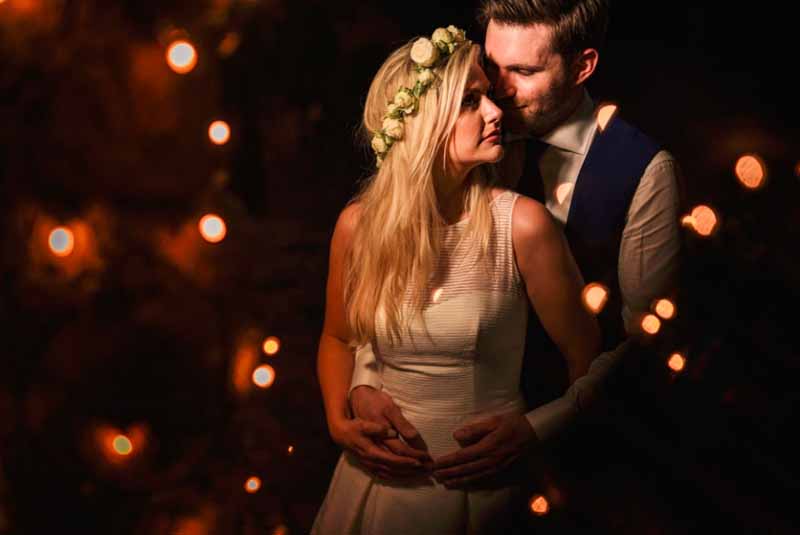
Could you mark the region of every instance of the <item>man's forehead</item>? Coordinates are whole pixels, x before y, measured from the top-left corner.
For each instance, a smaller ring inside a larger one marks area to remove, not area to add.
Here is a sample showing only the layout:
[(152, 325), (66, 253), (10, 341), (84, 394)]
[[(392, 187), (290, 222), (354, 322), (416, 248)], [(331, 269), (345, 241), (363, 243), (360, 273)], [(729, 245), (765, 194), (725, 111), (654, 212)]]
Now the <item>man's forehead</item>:
[(506, 24), (490, 21), (486, 31), (485, 56), (494, 63), (503, 64), (514, 64), (518, 63), (533, 64), (543, 62), (550, 53), (552, 37), (552, 27), (540, 24), (526, 25)]

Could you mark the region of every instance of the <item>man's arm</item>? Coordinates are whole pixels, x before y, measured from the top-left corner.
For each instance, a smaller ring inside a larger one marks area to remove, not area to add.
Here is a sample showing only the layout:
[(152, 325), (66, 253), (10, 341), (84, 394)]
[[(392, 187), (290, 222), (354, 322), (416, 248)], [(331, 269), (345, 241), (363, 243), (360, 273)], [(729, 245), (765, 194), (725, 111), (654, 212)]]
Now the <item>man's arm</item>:
[(381, 390), (382, 384), (379, 369), (379, 364), (372, 348), (372, 344), (367, 343), (358, 347), (355, 354), (354, 365), (351, 384), (348, 393), (348, 397), (352, 396), (353, 390), (359, 386), (369, 386), (377, 390)]
[(679, 221), (682, 204), (681, 176), (677, 161), (666, 151), (661, 151), (650, 162), (642, 176), (628, 211), (620, 248), (618, 272), (623, 304), (622, 315), (629, 338), (612, 350), (602, 353), (593, 360), (587, 374), (573, 382), (564, 395), (529, 412), (526, 417), (541, 441), (545, 441), (557, 435), (580, 416), (598, 408), (608, 397), (607, 386), (616, 369), (635, 349), (640, 331), (639, 322), (655, 299), (670, 296), (675, 286), (680, 263), (681, 241)]
[(682, 245), (679, 221), (683, 202), (682, 187), (683, 183), (678, 164), (672, 155), (666, 151), (661, 151), (653, 159), (645, 170), (629, 207), (620, 247), (618, 267), (618, 274), (623, 306), (622, 313), (626, 331), (630, 333), (640, 332), (639, 322), (643, 314), (648, 312), (653, 300), (671, 295), (675, 288), (679, 271)]

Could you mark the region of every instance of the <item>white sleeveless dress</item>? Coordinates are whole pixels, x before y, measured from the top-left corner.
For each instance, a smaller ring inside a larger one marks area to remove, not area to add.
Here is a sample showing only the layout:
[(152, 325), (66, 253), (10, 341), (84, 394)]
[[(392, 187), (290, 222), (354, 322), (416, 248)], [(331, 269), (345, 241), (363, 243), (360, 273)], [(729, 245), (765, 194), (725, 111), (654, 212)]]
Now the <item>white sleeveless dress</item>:
[[(463, 425), (495, 414), (526, 411), (519, 385), (528, 310), (526, 293), (514, 257), (511, 232), (513, 206), (519, 194), (506, 189), (492, 200), (493, 229), (487, 259), (478, 264), (477, 247), (471, 247), (471, 240), (459, 240), (467, 227), (466, 219), (442, 229), (442, 252), (429, 287), (430, 301), (423, 313), (426, 322), (411, 323), (411, 337), (404, 336), (401, 344), (392, 347), (380, 322), (372, 345), (379, 363), (384, 391), (390, 395), (406, 417), (419, 431), (434, 459), (460, 448), (452, 436), (453, 431)], [(479, 489), (448, 489), (428, 476), (396, 484), (374, 477), (346, 452), (339, 459), (327, 494), (315, 520), (311, 534), (342, 535), (348, 534), (381, 535), (495, 533), (499, 521), (508, 517), (512, 503), (519, 498), (520, 486), (501, 476)]]

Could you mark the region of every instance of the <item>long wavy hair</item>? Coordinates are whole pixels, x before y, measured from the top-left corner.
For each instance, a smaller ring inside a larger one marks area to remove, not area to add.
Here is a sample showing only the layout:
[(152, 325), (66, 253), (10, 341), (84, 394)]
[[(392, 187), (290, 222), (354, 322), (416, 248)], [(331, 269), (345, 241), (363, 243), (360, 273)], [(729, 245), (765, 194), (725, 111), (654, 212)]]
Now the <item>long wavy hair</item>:
[[(448, 147), (453, 135), (471, 65), (480, 59), (480, 47), (469, 44), (457, 48), (445, 64), (435, 69), (438, 79), (420, 99), (417, 114), (405, 118), (405, 138), (394, 144), (375, 173), (366, 179), (351, 203), (358, 203), (359, 218), (346, 259), (344, 278), (346, 317), (354, 336), (353, 345), (371, 341), (375, 336), (377, 318), (383, 319), (391, 343), (402, 340), (402, 335), (414, 317), (421, 317), (428, 298), (427, 287), (441, 249), (438, 231), (447, 224), (441, 213), (437, 197), (439, 182), (448, 172)], [(364, 109), (362, 131), (367, 142), (381, 128), (387, 105), (400, 87), (413, 87), (416, 72), (409, 55), (414, 39), (391, 54), (378, 71), (371, 84)], [(480, 248), (478, 259), (486, 256), (492, 227), (490, 184), (493, 176), (488, 166), (480, 165), (467, 175), (463, 210), (470, 214), (464, 238), (469, 237), (472, 245)]]

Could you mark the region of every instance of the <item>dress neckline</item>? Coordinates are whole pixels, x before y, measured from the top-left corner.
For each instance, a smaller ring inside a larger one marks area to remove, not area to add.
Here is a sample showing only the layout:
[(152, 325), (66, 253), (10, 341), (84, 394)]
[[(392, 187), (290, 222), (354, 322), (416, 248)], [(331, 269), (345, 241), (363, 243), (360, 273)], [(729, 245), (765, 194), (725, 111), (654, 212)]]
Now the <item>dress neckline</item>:
[[(445, 229), (461, 226), (470, 220), (472, 214), (468, 214), (457, 222), (443, 225)], [(489, 204), (490, 208), (494, 205), (496, 200), (512, 192), (513, 191), (509, 189), (507, 189), (497, 195), (491, 200)]]

